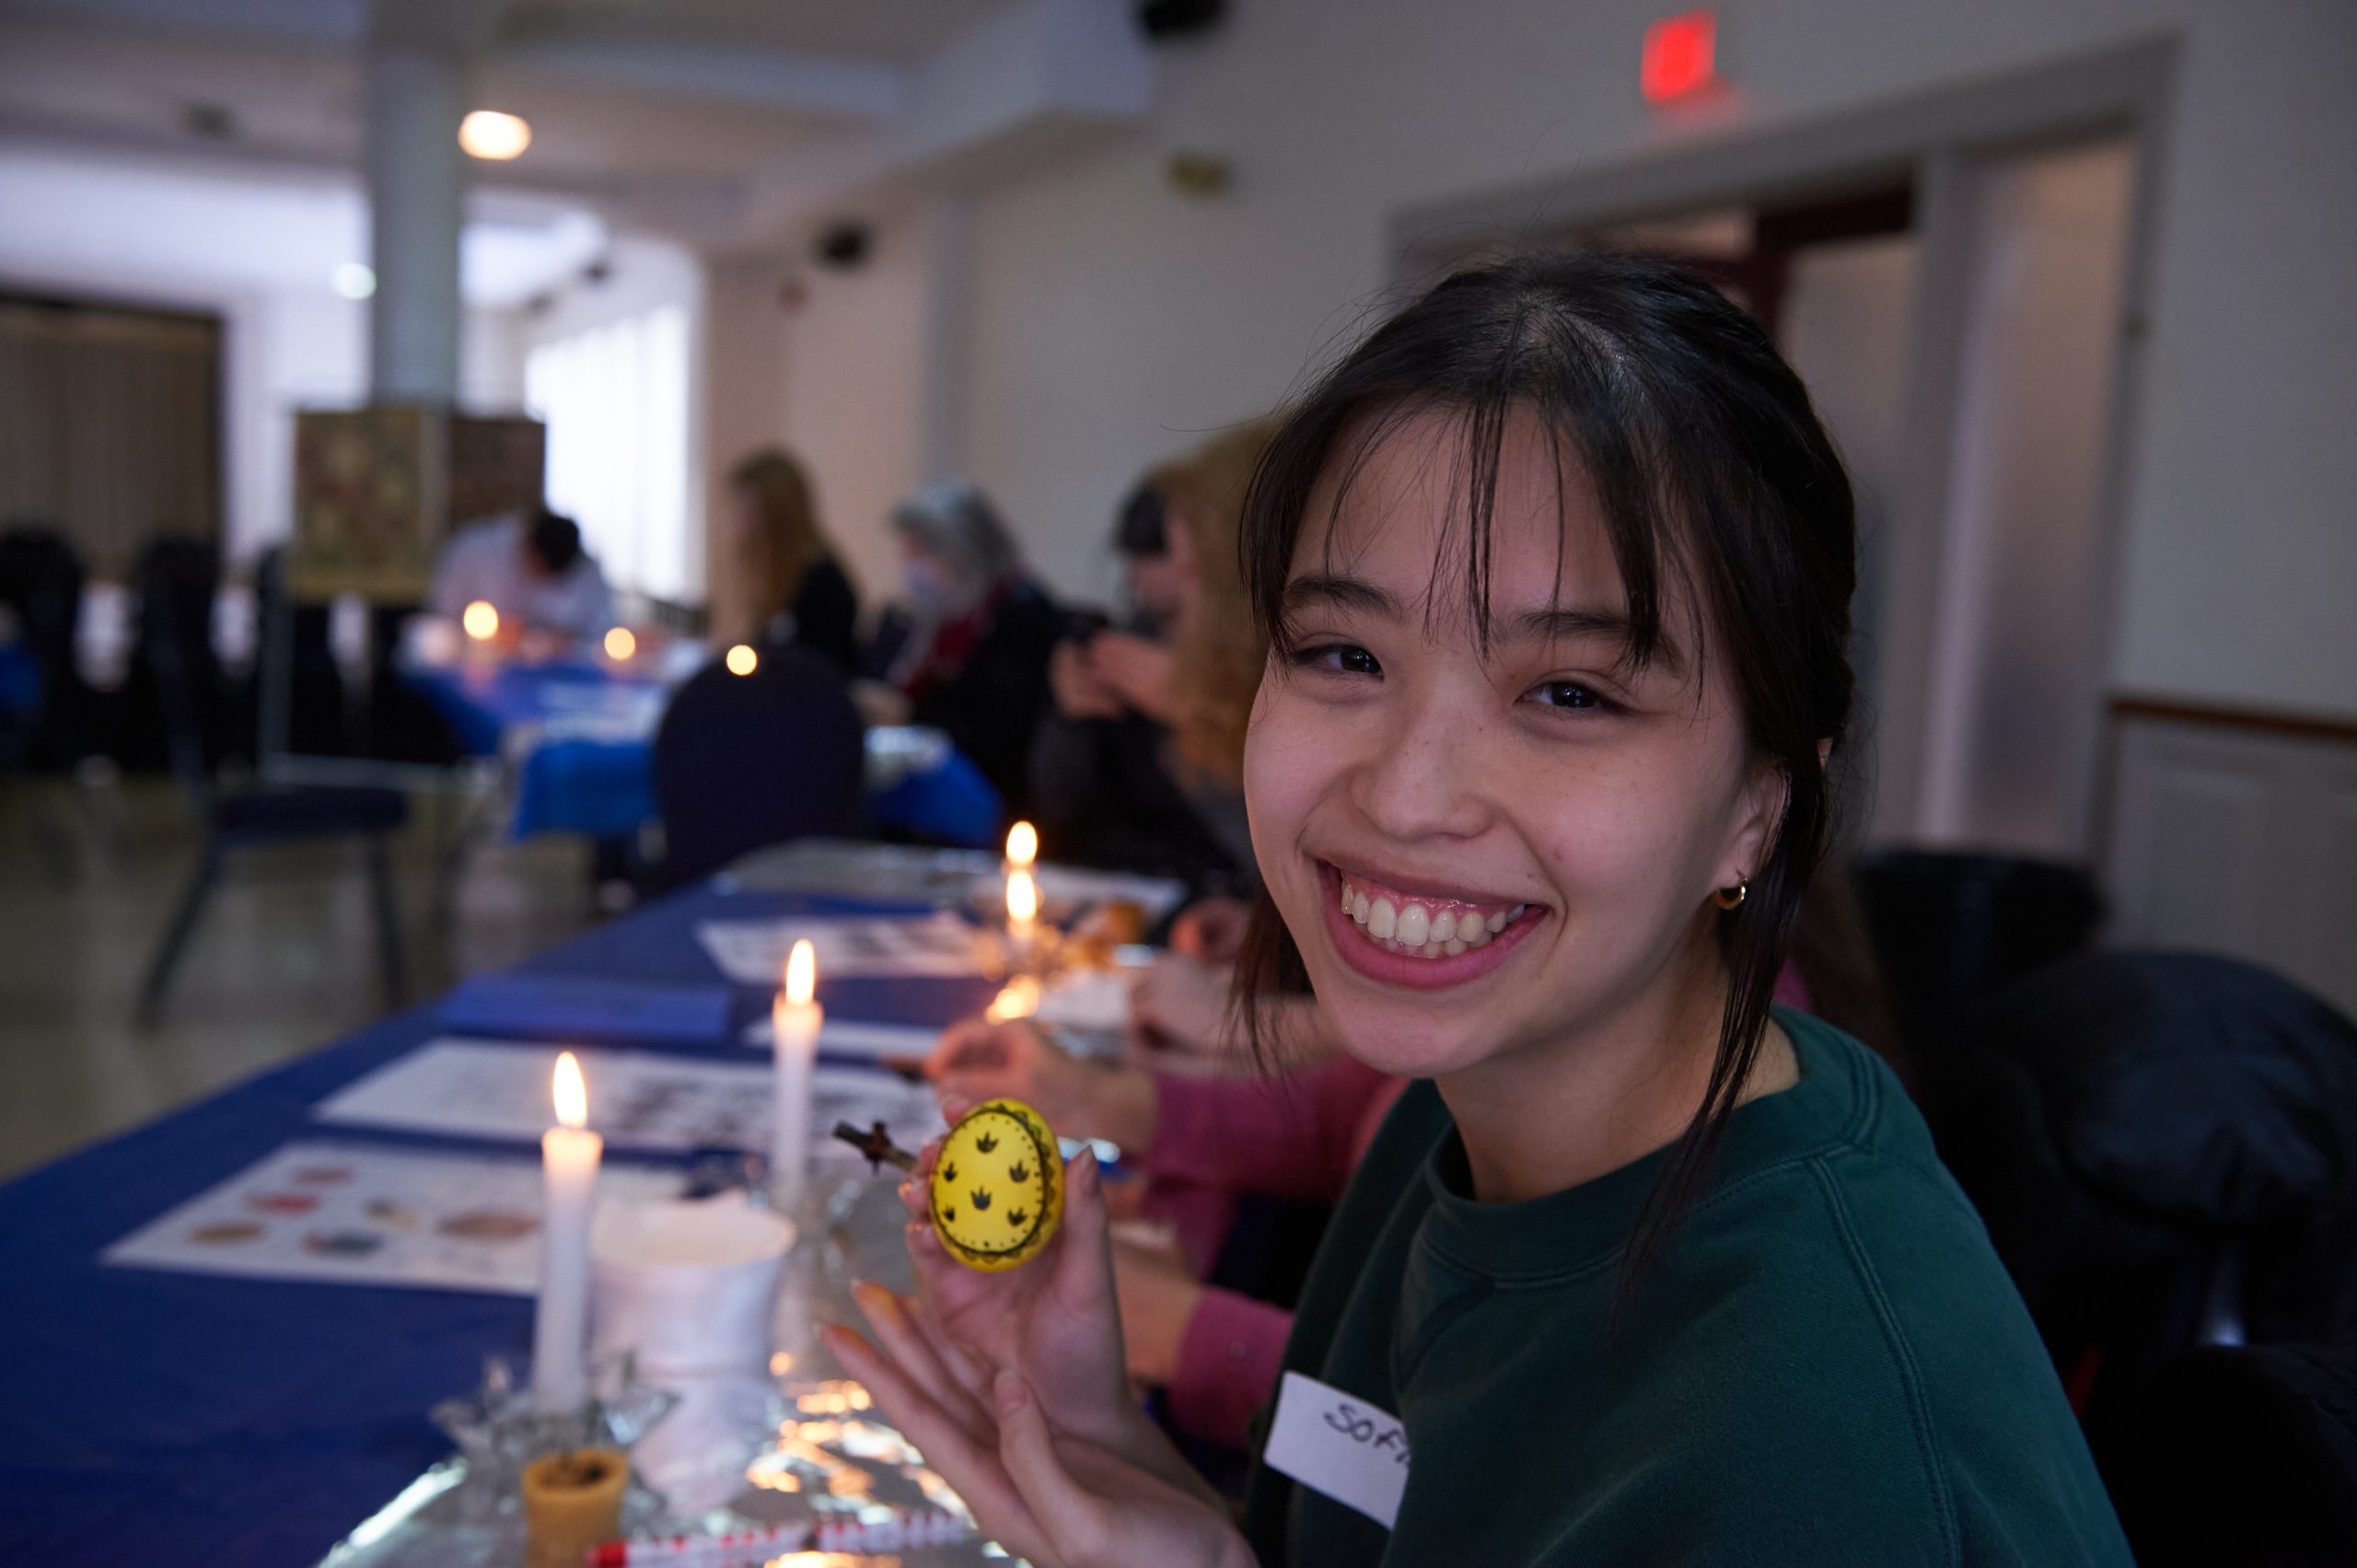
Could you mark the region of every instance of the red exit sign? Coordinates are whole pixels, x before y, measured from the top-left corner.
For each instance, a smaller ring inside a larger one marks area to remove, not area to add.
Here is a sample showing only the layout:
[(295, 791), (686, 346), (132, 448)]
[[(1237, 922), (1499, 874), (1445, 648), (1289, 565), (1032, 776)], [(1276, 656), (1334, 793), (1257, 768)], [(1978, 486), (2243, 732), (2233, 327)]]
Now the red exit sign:
[(1694, 96), (1715, 84), (1715, 13), (1707, 7), (1660, 19), (1646, 28), (1641, 64), (1641, 91), (1646, 102), (1662, 103)]

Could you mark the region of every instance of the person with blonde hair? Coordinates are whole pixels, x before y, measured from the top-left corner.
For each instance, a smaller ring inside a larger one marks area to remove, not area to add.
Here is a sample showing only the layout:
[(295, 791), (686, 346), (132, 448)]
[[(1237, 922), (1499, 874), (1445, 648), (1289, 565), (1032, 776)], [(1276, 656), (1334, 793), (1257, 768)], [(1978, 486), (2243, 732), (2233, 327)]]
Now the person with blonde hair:
[(819, 521), (811, 483), (803, 463), (781, 448), (766, 447), (749, 455), (731, 471), (728, 545), (734, 569), (737, 612), (724, 628), (720, 642), (799, 645), (823, 657), (848, 678), (858, 665), (857, 596)]
[(1240, 791), (1243, 735), (1264, 655), (1237, 573), (1237, 530), (1246, 490), (1271, 428), (1258, 420), (1225, 432), (1194, 451), (1153, 470), (1125, 505), (1116, 540), (1128, 565), (1139, 612), (1134, 629), (1092, 628), (1060, 644), (1050, 670), (1057, 708), (1033, 755), (1032, 774), (1050, 845), (1072, 857), (1175, 873), (1222, 885), (1250, 881), (1251, 856)]

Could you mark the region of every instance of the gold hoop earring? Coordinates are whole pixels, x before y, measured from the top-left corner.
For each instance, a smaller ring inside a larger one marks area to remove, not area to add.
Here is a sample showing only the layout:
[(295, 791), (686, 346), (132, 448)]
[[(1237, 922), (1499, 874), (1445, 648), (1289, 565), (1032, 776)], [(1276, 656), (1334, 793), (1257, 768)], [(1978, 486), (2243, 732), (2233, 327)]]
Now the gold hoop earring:
[(1724, 889), (1714, 889), (1711, 895), (1713, 902), (1723, 911), (1734, 911), (1742, 905), (1747, 898), (1748, 878), (1740, 877), (1732, 892)]

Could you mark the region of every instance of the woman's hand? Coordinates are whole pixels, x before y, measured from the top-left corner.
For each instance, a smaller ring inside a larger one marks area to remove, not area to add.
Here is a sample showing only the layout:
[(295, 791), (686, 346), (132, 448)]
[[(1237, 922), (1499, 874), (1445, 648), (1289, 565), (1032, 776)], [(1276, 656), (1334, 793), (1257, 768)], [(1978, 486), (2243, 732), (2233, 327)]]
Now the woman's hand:
[(1195, 1054), (1218, 1054), (1234, 1041), (1230, 1023), (1230, 984), (1228, 973), (1178, 952), (1161, 956), (1141, 977), (1132, 991), (1131, 1010), (1132, 1028), (1151, 1044)]
[(1082, 1062), (1071, 1056), (1034, 1024), (1024, 1019), (996, 1025), (976, 1017), (951, 1027), (942, 1037), (923, 1068), (945, 1101), (970, 1104), (995, 1098), (1016, 1098), (1034, 1108), (1061, 1136), (1102, 1139), (1127, 1149), (1143, 1150), (1152, 1143), (1157, 1097), (1151, 1074), (1125, 1064)]
[(1205, 1287), (1189, 1272), (1174, 1247), (1157, 1247), (1117, 1237), (1113, 1242), (1113, 1262), (1128, 1374), (1140, 1383), (1158, 1387), (1169, 1385), (1177, 1375), (1186, 1336)]
[(1199, 900), (1183, 910), (1174, 922), (1170, 933), (1171, 949), (1208, 966), (1232, 966), (1240, 954), (1251, 913), (1251, 905), (1242, 900), (1219, 895)]
[(1071, 720), (1119, 718), (1123, 711), (1122, 700), (1096, 671), (1083, 645), (1065, 641), (1055, 645), (1049, 668), (1051, 688), (1059, 712)]
[(1167, 725), (1174, 714), (1171, 690), (1176, 662), (1174, 654), (1162, 645), (1127, 633), (1109, 631), (1097, 633), (1088, 645), (1089, 666), (1098, 679), (1129, 708)]
[(884, 682), (864, 679), (853, 680), (850, 686), (850, 695), (865, 723), (872, 726), (886, 727), (907, 724), (912, 710), (908, 697), (896, 688)]
[(830, 1325), (823, 1336), (840, 1361), (1004, 1544), (1040, 1562), (1072, 1565), (1135, 1562), (1140, 1539), (1155, 1543), (1149, 1561), (1178, 1562), (1249, 1562), (1216, 1501), (1128, 1396), (1100, 1175), (1087, 1152), (1066, 1167), (1065, 1222), (1038, 1257), (1012, 1270), (988, 1273), (965, 1268), (946, 1255), (926, 1217), (926, 1194), (940, 1147), (928, 1146), (901, 1193), (911, 1215), (907, 1229), (922, 1300), (864, 1284), (854, 1293), (878, 1342)]

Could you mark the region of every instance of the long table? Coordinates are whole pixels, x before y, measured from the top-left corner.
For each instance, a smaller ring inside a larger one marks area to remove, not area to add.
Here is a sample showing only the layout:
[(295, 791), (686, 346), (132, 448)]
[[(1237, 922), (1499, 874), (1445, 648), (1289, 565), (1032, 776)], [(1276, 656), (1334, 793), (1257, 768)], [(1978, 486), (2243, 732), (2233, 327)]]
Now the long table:
[[(318, 1135), (312, 1104), (438, 1032), (434, 1009), (406, 1011), (150, 1125), (86, 1148), (0, 1188), (0, 1564), (60, 1568), (144, 1562), (295, 1568), (309, 1563), (448, 1450), (424, 1412), (437, 1400), (475, 1387), (488, 1353), (526, 1353), (532, 1311), (528, 1299), (462, 1292), (261, 1281), (103, 1266), (97, 1256), (108, 1244), (300, 1135)], [(518, 966), (529, 972), (713, 984), (722, 978), (692, 935), (699, 921), (803, 913), (891, 913), (900, 906), (700, 886), (661, 900)], [(830, 1017), (939, 1026), (977, 1006), (989, 993), (981, 981), (898, 978), (825, 982), (820, 994)], [(335, 1138), (412, 1146), (484, 1146), (338, 1126)], [(740, 990), (734, 1000), (741, 1020), (756, 1016), (766, 996)], [(743, 1048), (717, 1043), (684, 1052), (744, 1062)]]
[[(507, 661), (405, 668), (401, 677), (447, 719), (459, 744), (470, 756), (502, 759), (509, 773), (509, 836), (519, 839), (552, 830), (600, 838), (627, 838), (656, 816), (651, 746), (676, 674), (577, 658), (527, 663)], [(877, 827), (952, 844), (985, 848), (996, 843), (1001, 803), (997, 793), (970, 761), (949, 748), (928, 768), (894, 767), (886, 733), (869, 732), (869, 813)]]

